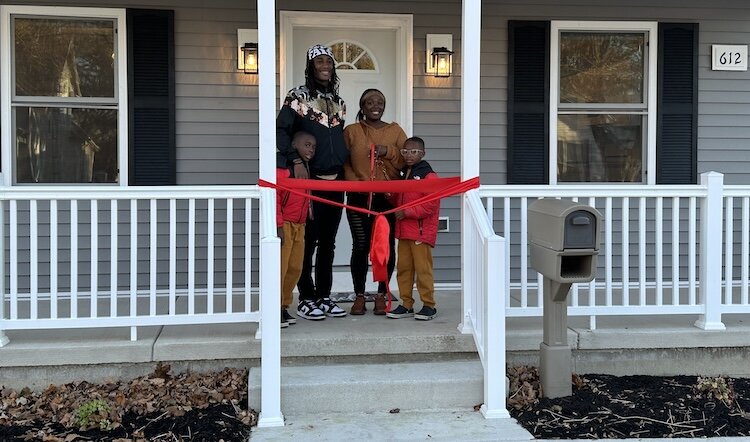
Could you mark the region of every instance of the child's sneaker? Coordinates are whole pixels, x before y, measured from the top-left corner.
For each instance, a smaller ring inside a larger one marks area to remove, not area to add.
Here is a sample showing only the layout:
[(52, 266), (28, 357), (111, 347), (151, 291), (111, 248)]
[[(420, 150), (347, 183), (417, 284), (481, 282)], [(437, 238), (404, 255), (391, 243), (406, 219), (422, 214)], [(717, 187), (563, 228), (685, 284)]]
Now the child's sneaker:
[(316, 304), (319, 310), (321, 310), (325, 315), (333, 317), (343, 317), (347, 315), (347, 313), (344, 309), (340, 308), (337, 304), (328, 298), (321, 298)]
[(403, 305), (399, 305), (394, 309), (386, 314), (386, 317), (396, 319), (410, 317), (414, 316), (414, 309), (406, 309)]
[(282, 328), (283, 329), (288, 327), (288, 325), (289, 325), (284, 316), (285, 311), (283, 308), (281, 311), (281, 317), (280, 328)]
[(319, 309), (317, 305), (313, 301), (309, 300), (303, 300), (299, 302), (297, 309), (297, 315), (303, 318), (310, 320), (321, 320), (325, 319), (325, 313)]
[(282, 309), (282, 319), (287, 323), (290, 325), (296, 324), (296, 318), (289, 313), (286, 309)]
[(434, 319), (437, 315), (437, 310), (434, 308), (426, 306), (423, 306), (421, 310), (414, 315), (415, 320), (425, 320), (423, 321)]

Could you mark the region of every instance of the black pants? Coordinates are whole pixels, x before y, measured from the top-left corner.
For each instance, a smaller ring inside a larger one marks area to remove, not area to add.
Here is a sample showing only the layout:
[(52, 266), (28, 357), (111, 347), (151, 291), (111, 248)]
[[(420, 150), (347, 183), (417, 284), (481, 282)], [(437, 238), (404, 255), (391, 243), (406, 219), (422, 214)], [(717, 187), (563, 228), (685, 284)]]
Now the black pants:
[[(358, 294), (365, 294), (365, 286), (368, 268), (368, 262), (371, 242), (372, 228), (375, 217), (359, 212), (347, 210), (347, 217), (352, 235), (352, 252), (350, 262), (350, 266), (354, 291)], [(393, 214), (386, 215), (389, 225), (389, 247), (390, 253), (387, 267), (388, 279), (390, 279), (395, 267), (395, 218)], [(347, 193), (347, 205), (361, 207), (367, 207), (368, 199), (368, 193)], [(382, 194), (373, 194), (371, 210), (379, 212), (391, 209), (393, 207)], [(386, 284), (383, 282), (378, 283), (378, 293), (386, 293)]]
[[(329, 297), (332, 285), (335, 241), (343, 209), (339, 207), (315, 201), (312, 201), (313, 220), (308, 219), (305, 230), (305, 244), (302, 274), (297, 285), (300, 300), (316, 300)], [(313, 191), (312, 194), (316, 196), (341, 203), (344, 201), (344, 192), (337, 192)], [(316, 253), (315, 266), (315, 281), (312, 277), (312, 255)]]

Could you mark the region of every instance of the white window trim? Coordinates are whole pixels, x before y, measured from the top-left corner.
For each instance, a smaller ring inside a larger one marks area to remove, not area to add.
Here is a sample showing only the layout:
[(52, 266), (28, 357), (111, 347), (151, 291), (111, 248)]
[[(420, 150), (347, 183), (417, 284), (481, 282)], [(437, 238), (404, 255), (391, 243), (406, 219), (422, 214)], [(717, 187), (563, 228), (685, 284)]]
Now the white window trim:
[(550, 36), (550, 106), (549, 129), (549, 184), (554, 185), (558, 184), (557, 177), (557, 122), (559, 95), (559, 36), (561, 31), (639, 31), (648, 32), (648, 50), (647, 107), (647, 128), (646, 145), (647, 159), (644, 173), (646, 177), (646, 184), (651, 185), (656, 184), (656, 136), (657, 86), (658, 22), (620, 21), (552, 21)]
[(5, 186), (13, 186), (13, 168), (15, 164), (13, 138), (11, 99), (13, 91), (11, 81), (11, 34), (10, 17), (15, 14), (50, 16), (67, 16), (87, 18), (100, 18), (115, 19), (117, 28), (117, 86), (116, 93), (118, 117), (117, 127), (118, 135), (118, 184), (80, 184), (87, 186), (127, 186), (128, 174), (128, 118), (126, 13), (125, 9), (68, 7), (28, 6), (6, 5), (0, 7), (0, 84), (1, 92), (0, 107), (0, 146), (2, 158), (2, 170), (0, 170), (0, 183)]

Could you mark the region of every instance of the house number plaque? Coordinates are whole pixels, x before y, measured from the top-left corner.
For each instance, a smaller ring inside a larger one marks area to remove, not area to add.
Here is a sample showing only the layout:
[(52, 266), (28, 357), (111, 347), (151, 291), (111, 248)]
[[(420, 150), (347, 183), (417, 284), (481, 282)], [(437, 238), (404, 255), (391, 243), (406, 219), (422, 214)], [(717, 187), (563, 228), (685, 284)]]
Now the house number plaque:
[(737, 71), (747, 71), (747, 67), (748, 45), (712, 45), (712, 70)]

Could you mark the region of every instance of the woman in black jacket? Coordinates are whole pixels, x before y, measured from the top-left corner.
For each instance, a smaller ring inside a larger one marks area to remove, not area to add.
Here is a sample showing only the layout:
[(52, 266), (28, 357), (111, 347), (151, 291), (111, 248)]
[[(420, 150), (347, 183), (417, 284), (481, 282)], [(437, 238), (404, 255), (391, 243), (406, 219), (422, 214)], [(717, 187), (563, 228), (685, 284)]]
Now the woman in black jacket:
[[(322, 45), (314, 45), (307, 51), (305, 77), (305, 84), (289, 91), (277, 118), (277, 147), (282, 161), (294, 165), (294, 173), (297, 178), (308, 178), (307, 170), (291, 143), (294, 132), (301, 130), (311, 133), (316, 139), (317, 145), (316, 153), (309, 163), (309, 179), (343, 180), (343, 167), (349, 153), (344, 141), (343, 133), (345, 113), (345, 104), (338, 94), (338, 79), (331, 49)], [(305, 237), (305, 248), (302, 275), (297, 285), (299, 292), (298, 316), (312, 320), (323, 320), (326, 316), (339, 317), (346, 316), (346, 312), (329, 299), (332, 285), (335, 240), (343, 209), (329, 204), (312, 201), (311, 215), (306, 224)], [(312, 194), (331, 201), (344, 202), (344, 192), (313, 191)], [(317, 248), (314, 283), (312, 276), (312, 257)]]

